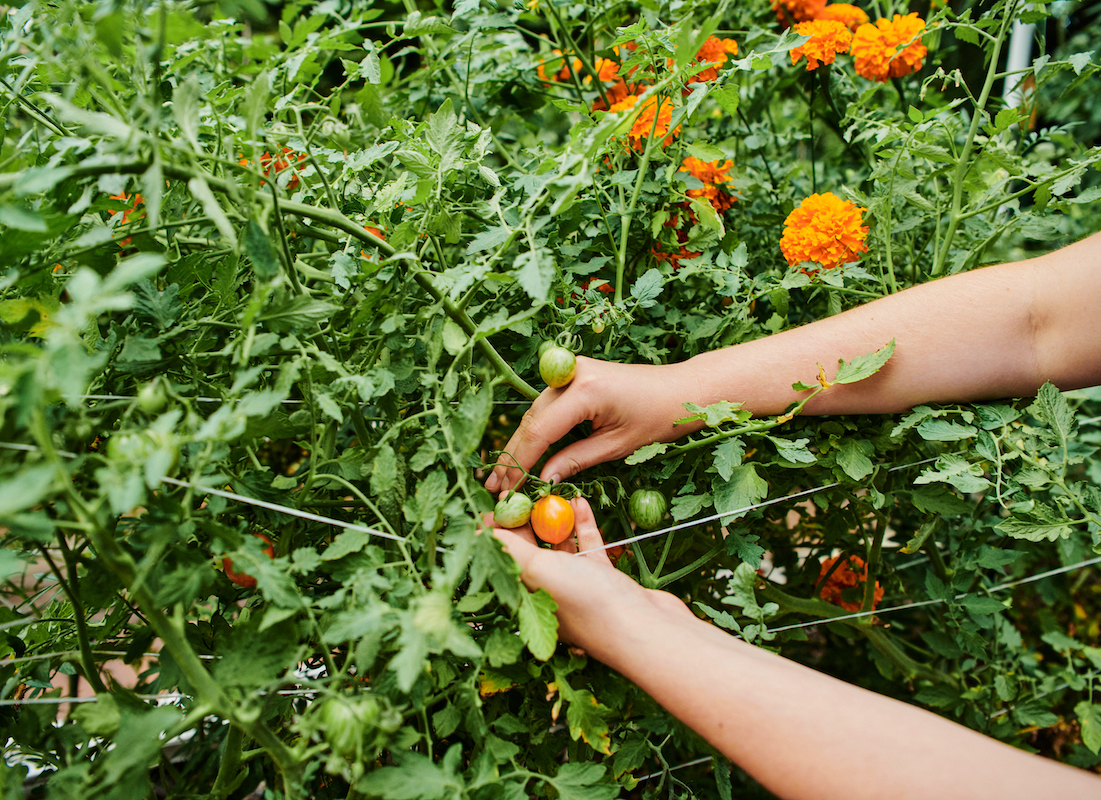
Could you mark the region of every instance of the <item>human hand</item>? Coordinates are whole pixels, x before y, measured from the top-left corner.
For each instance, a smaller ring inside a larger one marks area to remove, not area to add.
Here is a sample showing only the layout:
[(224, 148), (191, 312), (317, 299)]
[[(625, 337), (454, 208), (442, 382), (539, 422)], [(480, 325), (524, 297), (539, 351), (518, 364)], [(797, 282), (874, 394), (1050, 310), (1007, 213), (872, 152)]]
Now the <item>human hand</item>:
[[(575, 554), (600, 548), (604, 543), (590, 506), (584, 498), (570, 501), (575, 512), (575, 535), (550, 549), (538, 546), (530, 526), (513, 529), (494, 528), (494, 533), (521, 567), (521, 579), (530, 590), (545, 589), (558, 604), (559, 639), (579, 647), (602, 662), (613, 665), (627, 643), (624, 631), (638, 628), (628, 621), (653, 621), (655, 614), (695, 617), (679, 599), (666, 592), (645, 589), (613, 565), (606, 549), (579, 556)], [(487, 514), (486, 523), (493, 526), (492, 516)]]
[[(693, 368), (686, 363), (659, 366), (619, 364), (578, 356), (576, 376), (565, 388), (544, 390), (525, 414), (518, 428), (507, 444), (501, 462), (517, 463), (525, 471), (530, 470), (550, 445), (562, 438), (576, 425), (586, 420), (592, 420), (593, 432), (587, 438), (569, 445), (550, 457), (541, 472), (541, 479), (556, 483), (596, 464), (626, 456), (642, 446), (656, 441), (669, 442), (698, 428), (698, 424), (674, 426), (675, 421), (685, 416), (684, 401), (697, 400), (698, 388)], [(492, 493), (518, 486), (524, 477), (520, 471), (500, 462), (486, 481), (485, 488)]]

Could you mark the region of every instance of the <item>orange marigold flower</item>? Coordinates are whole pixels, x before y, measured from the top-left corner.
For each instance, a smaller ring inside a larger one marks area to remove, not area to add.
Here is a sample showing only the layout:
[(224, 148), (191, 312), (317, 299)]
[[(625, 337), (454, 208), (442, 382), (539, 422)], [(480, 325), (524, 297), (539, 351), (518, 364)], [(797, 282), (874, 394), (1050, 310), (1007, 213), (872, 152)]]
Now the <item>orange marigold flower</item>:
[[(659, 99), (655, 96), (651, 96), (644, 103), (628, 135), (630, 146), (641, 151), (644, 146), (643, 141), (652, 135), (658, 138), (663, 137), (662, 146), (668, 146), (680, 131), (680, 125), (670, 132), (671, 118), (674, 106), (668, 98)], [(611, 107), (610, 112), (626, 111), (635, 107), (640, 99), (637, 95), (631, 94)]]
[(727, 173), (733, 166), (732, 161), (728, 159), (721, 165), (716, 162), (705, 162), (689, 155), (684, 161), (679, 171), (688, 172), (706, 184), (716, 185), (732, 181)]
[(824, 269), (830, 269), (859, 259), (859, 254), (868, 250), (864, 241), (870, 229), (862, 225), (862, 213), (867, 210), (827, 192), (823, 194), (812, 194), (787, 216), (780, 247), (789, 265), (793, 266), (803, 262), (816, 262)]
[(868, 14), (858, 7), (847, 3), (828, 3), (815, 19), (822, 20), (831, 20), (841, 22), (851, 31), (855, 31), (859, 26), (869, 21)]
[(618, 72), (621, 65), (616, 61), (608, 58), (598, 57), (594, 64), (594, 68), (600, 81), (609, 83), (618, 81)]
[[(892, 77), (902, 77), (921, 68), (927, 49), (921, 42), (920, 35), (926, 24), (915, 12), (905, 16), (895, 14), (892, 20), (878, 19), (875, 24), (864, 24), (858, 27), (852, 41), (851, 52), (855, 59), (855, 68), (858, 74), (868, 79), (883, 82)], [(913, 43), (898, 49), (913, 39)]]
[[(549, 83), (556, 82), (569, 82), (571, 78), (571, 69), (573, 74), (580, 74), (582, 66), (580, 59), (575, 57), (569, 60), (558, 48), (552, 50), (556, 57), (545, 61), (540, 61), (537, 67), (537, 73), (542, 81)], [(547, 70), (548, 66), (553, 72), (548, 75)]]
[(706, 162), (691, 156), (686, 158), (679, 171), (689, 173), (705, 184), (702, 188), (687, 190), (687, 196), (699, 198), (711, 204), (718, 213), (722, 214), (732, 206), (736, 198), (719, 188), (719, 184), (728, 183), (732, 180), (727, 173), (733, 166), (732, 161), (728, 159), (721, 165), (717, 162)]
[[(821, 588), (820, 595), (827, 602), (837, 605), (850, 612), (859, 612), (862, 607), (862, 599), (845, 601), (841, 595), (846, 589), (861, 588), (861, 595), (868, 576), (868, 569), (864, 560), (857, 556), (852, 555), (836, 568)], [(822, 562), (820, 570), (819, 581), (823, 580), (840, 557), (832, 557)], [(873, 611), (882, 599), (884, 591), (877, 580), (871, 607)]]
[[(132, 201), (131, 207), (122, 211), (121, 221), (120, 225), (127, 225), (130, 221), (131, 216), (136, 211), (139, 204), (143, 203), (143, 196), (138, 192), (128, 196), (124, 190), (117, 195), (110, 196), (110, 199), (118, 200), (125, 203)], [(132, 237), (126, 237), (118, 242), (120, 247), (126, 247), (132, 242)], [(107, 210), (112, 217), (118, 212), (114, 210)], [(138, 216), (139, 220), (144, 214)]]
[(826, 0), (773, 0), (773, 7), (776, 12), (778, 22), (785, 27), (795, 23), (817, 19), (826, 4)]
[(719, 71), (729, 58), (739, 52), (737, 42), (731, 39), (720, 39), (711, 35), (702, 45), (695, 58), (696, 62), (710, 65), (691, 78), (695, 82), (708, 82), (716, 79)]
[(828, 20), (813, 20), (799, 23), (794, 28), (800, 35), (812, 36), (810, 40), (790, 51), (793, 66), (805, 55), (807, 62), (806, 70), (814, 70), (821, 64), (832, 64), (838, 53), (844, 53), (848, 51), (852, 41), (852, 34), (843, 22)]

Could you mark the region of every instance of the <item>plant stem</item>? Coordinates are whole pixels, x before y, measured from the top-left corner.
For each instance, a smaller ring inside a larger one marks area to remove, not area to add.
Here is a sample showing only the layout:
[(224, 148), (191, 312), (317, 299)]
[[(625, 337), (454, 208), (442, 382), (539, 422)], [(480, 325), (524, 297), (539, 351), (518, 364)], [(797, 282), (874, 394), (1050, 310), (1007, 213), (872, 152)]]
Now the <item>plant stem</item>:
[(944, 272), (948, 256), (955, 233), (962, 218), (962, 202), (965, 179), (971, 165), (969, 162), (974, 143), (998, 70), (998, 59), (1009, 26), (1013, 19), (1014, 4), (1010, 4), (1009, 12), (1004, 15), (999, 33), (993, 44), (990, 55), (990, 63), (984, 84), (974, 110), (971, 125), (957, 164), (953, 180), (953, 190), (952, 207), (943, 240), (938, 248), (932, 272), (933, 277), (941, 276)]

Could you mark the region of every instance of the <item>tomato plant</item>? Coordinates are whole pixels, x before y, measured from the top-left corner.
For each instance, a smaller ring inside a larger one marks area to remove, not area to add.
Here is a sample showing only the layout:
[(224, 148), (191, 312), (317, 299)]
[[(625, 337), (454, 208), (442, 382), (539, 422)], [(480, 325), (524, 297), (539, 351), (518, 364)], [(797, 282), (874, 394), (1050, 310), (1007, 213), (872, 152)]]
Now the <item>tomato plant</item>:
[[(504, 797), (729, 796), (762, 792), (636, 688), (596, 662), (559, 645), (551, 598), (524, 590), (514, 563), (477, 524), (496, 502), (480, 484), (535, 396), (542, 341), (576, 356), (658, 365), (783, 331), (941, 276), (1041, 253), (1099, 228), (1097, 15), (1076, 4), (933, 3), (890, 76), (868, 77), (869, 43), (808, 71), (815, 48), (782, 21), (822, 4), (747, 2), (572, 3), (103, 3), (31, 0), (0, 15), (0, 578), (2, 795), (68, 798), (407, 797), (414, 791), (488, 800)], [(1101, 541), (1101, 392), (1046, 388), (1035, 398), (924, 406), (885, 417), (751, 417), (735, 397), (684, 413), (700, 430), (577, 476), (609, 544), (636, 536), (627, 487), (660, 486), (674, 531), (635, 541), (618, 567), (647, 586), (664, 587), (717, 626), (825, 671), (942, 713), (988, 735), (1091, 769), (1101, 762), (1099, 583), (1088, 565)], [(1040, 24), (1029, 60), (1007, 64), (1014, 20)], [(845, 225), (844, 247), (808, 245), (817, 212)], [(233, 559), (257, 584), (245, 593), (211, 568), (212, 555)], [(771, 379), (801, 386), (798, 397), (833, 389), (775, 364)], [(891, 356), (887, 349), (848, 364), (840, 384), (872, 373)], [(256, 530), (278, 532), (279, 555), (264, 554)], [(910, 9), (879, 4), (862, 11), (891, 18)]]

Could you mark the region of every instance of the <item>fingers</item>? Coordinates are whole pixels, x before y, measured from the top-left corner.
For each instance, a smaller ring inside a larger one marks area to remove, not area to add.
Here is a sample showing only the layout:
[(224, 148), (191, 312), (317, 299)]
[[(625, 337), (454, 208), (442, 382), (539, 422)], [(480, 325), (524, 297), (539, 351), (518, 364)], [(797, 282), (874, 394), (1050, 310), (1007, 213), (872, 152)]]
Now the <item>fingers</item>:
[(500, 528), (492, 528), (493, 535), (500, 541), (504, 548), (514, 559), (520, 568), (522, 578), (527, 572), (528, 565), (539, 552), (538, 546), (511, 530)]
[[(604, 542), (601, 532), (598, 527), (591, 506), (585, 498), (576, 498), (570, 502), (575, 514), (575, 521), (576, 543), (573, 536), (568, 540), (574, 548), (569, 552), (582, 552), (603, 546)], [(586, 557), (605, 562), (611, 563), (606, 550), (602, 550)]]
[(551, 483), (559, 483), (588, 468), (613, 459), (629, 455), (636, 448), (629, 446), (623, 446), (610, 431), (600, 431), (567, 446), (550, 457), (541, 471), (540, 478)]
[[(545, 452), (549, 446), (563, 437), (577, 424), (592, 417), (583, 404), (581, 393), (573, 391), (568, 386), (561, 389), (548, 389), (543, 392), (524, 415), (519, 426), (510, 439), (500, 460), (517, 464), (528, 472)], [(486, 489), (492, 493), (512, 488), (522, 481), (523, 473), (505, 463), (497, 465), (485, 483)], [(578, 370), (583, 369), (588, 359), (578, 358)]]

